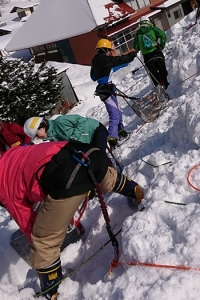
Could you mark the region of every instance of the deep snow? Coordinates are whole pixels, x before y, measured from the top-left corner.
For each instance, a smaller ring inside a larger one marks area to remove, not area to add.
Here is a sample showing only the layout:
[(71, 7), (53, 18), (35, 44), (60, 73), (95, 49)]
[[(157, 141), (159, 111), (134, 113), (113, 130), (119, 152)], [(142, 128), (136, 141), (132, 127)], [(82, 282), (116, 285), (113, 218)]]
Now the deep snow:
[[(124, 116), (124, 120), (127, 130), (136, 130), (129, 141), (114, 152), (116, 158), (123, 168), (123, 173), (127, 175), (142, 185), (145, 190), (145, 197), (142, 204), (146, 207), (143, 211), (131, 210), (128, 205), (125, 197), (115, 194), (109, 194), (105, 198), (112, 226), (115, 233), (122, 228), (122, 232), (117, 236), (120, 246), (120, 261), (127, 262), (138, 262), (177, 266), (187, 266), (193, 268), (188, 271), (179, 269), (138, 266), (121, 266), (113, 270), (112, 276), (108, 275), (110, 263), (114, 256), (112, 245), (108, 245), (93, 258), (85, 264), (69, 278), (65, 279), (59, 287), (60, 294), (58, 299), (117, 300), (125, 299), (144, 300), (195, 300), (199, 299), (200, 289), (200, 271), (193, 269), (200, 268), (200, 202), (199, 191), (191, 187), (187, 181), (187, 174), (194, 165), (199, 163), (200, 129), (200, 92), (199, 87), (200, 77), (199, 42), (200, 28), (199, 23), (188, 31), (185, 28), (195, 20), (195, 11), (167, 31), (167, 44), (165, 50), (167, 68), (169, 72), (170, 85), (168, 91), (171, 99), (166, 107), (154, 122), (143, 125), (142, 120), (138, 118), (122, 98), (118, 98)], [(11, 235), (18, 227), (5, 210), (0, 208), (0, 293), (1, 299), (17, 300), (22, 299), (31, 300), (36, 291), (39, 291), (38, 281), (35, 281), (35, 273), (15, 252), (10, 245)], [(90, 201), (86, 212), (82, 218), (82, 222), (86, 229), (86, 233), (82, 240), (69, 246), (63, 251), (61, 256), (63, 269), (66, 274), (81, 264), (109, 240), (106, 230), (98, 199)], [(89, 67), (68, 64), (67, 73), (81, 102), (69, 113), (78, 113), (82, 115), (93, 117), (106, 123), (108, 119), (104, 106), (94, 94), (95, 85), (89, 78)], [(119, 89), (128, 95), (142, 96), (152, 87), (149, 79), (143, 67), (133, 75), (131, 71), (140, 66), (137, 57), (129, 66), (118, 72), (114, 77), (114, 81)], [(198, 167), (191, 174), (191, 182), (200, 189), (200, 173)], [(173, 204), (164, 201), (178, 203)]]

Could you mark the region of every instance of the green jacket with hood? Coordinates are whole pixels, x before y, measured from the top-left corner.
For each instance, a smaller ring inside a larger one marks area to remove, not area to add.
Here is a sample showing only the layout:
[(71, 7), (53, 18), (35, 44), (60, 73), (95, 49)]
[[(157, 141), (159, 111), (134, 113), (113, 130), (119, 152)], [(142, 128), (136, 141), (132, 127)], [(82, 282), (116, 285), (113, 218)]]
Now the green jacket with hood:
[(48, 137), (53, 139), (55, 141), (63, 141), (72, 139), (78, 141), (85, 143), (91, 143), (94, 133), (96, 129), (99, 125), (100, 124), (97, 120), (80, 116), (80, 115), (75, 114), (73, 115), (64, 115), (60, 116), (53, 120), (48, 120), (49, 122), (49, 128), (47, 132)]
[[(136, 51), (141, 51), (142, 55), (147, 54), (153, 52), (156, 50), (163, 50), (165, 46), (166, 40), (166, 35), (164, 31), (155, 26), (151, 23), (149, 21), (149, 24), (141, 25), (140, 26), (138, 30), (134, 39), (133, 46)], [(157, 45), (151, 48), (145, 48), (143, 42), (142, 36), (148, 34), (148, 38), (150, 36), (152, 41), (156, 43)]]

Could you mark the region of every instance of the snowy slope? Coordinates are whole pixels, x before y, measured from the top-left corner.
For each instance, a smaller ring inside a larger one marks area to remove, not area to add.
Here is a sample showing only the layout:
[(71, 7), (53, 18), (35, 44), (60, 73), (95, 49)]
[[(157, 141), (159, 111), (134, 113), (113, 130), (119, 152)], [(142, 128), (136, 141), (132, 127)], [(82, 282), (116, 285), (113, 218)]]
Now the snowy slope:
[[(126, 262), (138, 262), (177, 266), (186, 266), (194, 269), (188, 271), (179, 269), (138, 266), (120, 266), (114, 270), (112, 276), (108, 276), (110, 263), (114, 256), (112, 245), (108, 245), (93, 258), (85, 264), (69, 278), (63, 281), (59, 288), (59, 300), (85, 300), (119, 300), (124, 299), (147, 300), (195, 300), (199, 299), (200, 289), (200, 271), (193, 268), (200, 268), (200, 205), (199, 191), (192, 188), (187, 181), (187, 173), (194, 165), (199, 163), (200, 153), (197, 149), (200, 145), (200, 92), (199, 87), (200, 79), (199, 42), (200, 28), (199, 23), (187, 32), (186, 27), (194, 21), (195, 11), (167, 32), (168, 38), (165, 51), (170, 84), (168, 91), (171, 99), (168, 105), (161, 113), (159, 118), (153, 123), (146, 124), (142, 127), (143, 123), (133, 112), (124, 100), (119, 98), (120, 107), (123, 111), (126, 128), (135, 132), (129, 141), (120, 148), (115, 151), (116, 160), (124, 167), (123, 172), (141, 184), (145, 188), (144, 210), (140, 212), (131, 210), (128, 206), (125, 198), (113, 193), (105, 197), (112, 227), (115, 233), (122, 228), (122, 233), (117, 236), (120, 247), (120, 261)], [(16, 300), (20, 299), (33, 300), (34, 293), (39, 290), (38, 281), (35, 281), (34, 272), (14, 251), (9, 244), (11, 234), (18, 228), (14, 221), (10, 219), (4, 209), (0, 209), (0, 291), (1, 299)], [(68, 273), (70, 269), (74, 269), (96, 252), (109, 239), (105, 228), (105, 224), (97, 198), (96, 199), (89, 202), (88, 208), (83, 217), (82, 222), (86, 229), (85, 237), (81, 241), (67, 247), (62, 253), (61, 257), (64, 273)], [(79, 98), (83, 100), (71, 113), (79, 113), (83, 115), (89, 115), (106, 122), (107, 116), (103, 105), (97, 97), (93, 97), (95, 86), (89, 79), (89, 70), (86, 68), (81, 82), (80, 66), (76, 72), (76, 65), (69, 65), (69, 72)], [(117, 73), (115, 79), (118, 88), (129, 95), (143, 95), (152, 87), (143, 67), (133, 75), (129, 71), (141, 66), (136, 58), (127, 69)], [(191, 179), (193, 184), (199, 188), (200, 171), (198, 167), (192, 172)], [(165, 202), (181, 203), (178, 205)]]

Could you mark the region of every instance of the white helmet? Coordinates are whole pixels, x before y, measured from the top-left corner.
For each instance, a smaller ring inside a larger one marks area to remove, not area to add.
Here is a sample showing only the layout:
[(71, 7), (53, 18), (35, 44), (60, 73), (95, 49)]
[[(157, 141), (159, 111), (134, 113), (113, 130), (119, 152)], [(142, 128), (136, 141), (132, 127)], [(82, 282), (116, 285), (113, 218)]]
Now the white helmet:
[(140, 18), (140, 22), (146, 21), (150, 22), (150, 20), (147, 16), (143, 16)]
[(42, 117), (33, 117), (29, 118), (25, 123), (24, 126), (24, 130), (25, 134), (32, 138), (33, 140), (34, 136), (35, 138), (36, 132), (39, 126), (43, 119)]

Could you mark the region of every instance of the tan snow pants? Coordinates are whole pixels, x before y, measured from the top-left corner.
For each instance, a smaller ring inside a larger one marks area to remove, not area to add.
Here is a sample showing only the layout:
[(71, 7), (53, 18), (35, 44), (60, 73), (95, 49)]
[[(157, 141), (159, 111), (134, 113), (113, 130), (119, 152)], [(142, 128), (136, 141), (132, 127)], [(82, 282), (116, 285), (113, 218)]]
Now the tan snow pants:
[[(33, 229), (32, 236), (32, 242), (30, 254), (30, 261), (33, 267), (37, 269), (48, 267), (60, 257), (60, 247), (62, 246), (67, 230), (69, 224), (74, 214), (85, 197), (88, 191), (84, 194), (80, 195), (69, 198), (64, 199), (64, 198), (57, 200), (53, 199), (48, 195), (36, 218)], [(112, 191), (115, 185), (117, 176), (117, 171), (113, 168), (109, 167), (107, 172), (104, 178), (100, 184), (100, 187), (103, 194), (105, 194)]]

